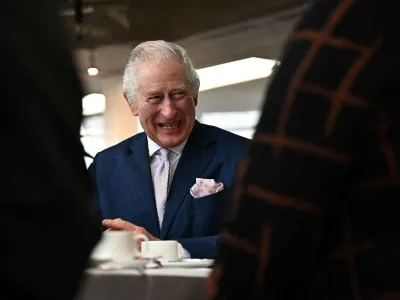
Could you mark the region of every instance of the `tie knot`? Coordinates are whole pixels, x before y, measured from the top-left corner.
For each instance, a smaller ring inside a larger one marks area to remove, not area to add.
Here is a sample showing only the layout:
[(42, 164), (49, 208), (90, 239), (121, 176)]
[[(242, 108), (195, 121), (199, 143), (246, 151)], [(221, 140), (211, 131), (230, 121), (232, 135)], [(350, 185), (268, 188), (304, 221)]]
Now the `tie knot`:
[(161, 157), (164, 161), (169, 161), (170, 151), (170, 150), (165, 148), (161, 148), (158, 150)]

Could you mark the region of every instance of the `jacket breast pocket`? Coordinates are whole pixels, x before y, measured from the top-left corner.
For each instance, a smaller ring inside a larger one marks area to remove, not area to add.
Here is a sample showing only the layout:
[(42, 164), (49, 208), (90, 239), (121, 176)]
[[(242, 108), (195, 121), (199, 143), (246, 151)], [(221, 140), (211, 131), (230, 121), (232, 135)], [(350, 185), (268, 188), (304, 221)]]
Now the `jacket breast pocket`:
[(225, 194), (223, 190), (220, 192), (203, 197), (197, 198), (192, 198), (193, 208), (193, 220), (192, 233), (193, 237), (197, 237), (215, 235), (219, 233), (220, 226), (221, 222), (221, 217)]

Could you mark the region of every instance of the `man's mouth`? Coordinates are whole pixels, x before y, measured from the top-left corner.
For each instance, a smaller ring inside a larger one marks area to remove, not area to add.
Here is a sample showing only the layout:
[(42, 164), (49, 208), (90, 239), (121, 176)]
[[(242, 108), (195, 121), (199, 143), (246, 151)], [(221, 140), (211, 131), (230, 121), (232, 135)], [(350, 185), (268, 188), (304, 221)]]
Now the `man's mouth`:
[(171, 129), (176, 128), (180, 126), (182, 123), (182, 121), (176, 121), (178, 122), (168, 123), (159, 123), (158, 126), (162, 127), (160, 128)]

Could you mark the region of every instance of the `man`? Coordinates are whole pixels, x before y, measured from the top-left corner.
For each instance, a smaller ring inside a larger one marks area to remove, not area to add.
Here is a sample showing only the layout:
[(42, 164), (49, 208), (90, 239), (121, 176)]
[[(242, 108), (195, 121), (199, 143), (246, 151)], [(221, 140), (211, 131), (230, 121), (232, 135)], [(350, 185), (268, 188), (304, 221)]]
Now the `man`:
[[(234, 174), (248, 140), (218, 128), (201, 124), (195, 120), (195, 109), (198, 102), (199, 79), (191, 61), (184, 49), (176, 44), (163, 41), (149, 41), (138, 45), (132, 52), (125, 69), (123, 83), (124, 95), (133, 115), (138, 117), (145, 132), (134, 136), (116, 145), (97, 154), (89, 169), (93, 180), (96, 205), (104, 219), (103, 225), (111, 229), (129, 229), (136, 233), (144, 233), (152, 240), (177, 240), (185, 248), (187, 257), (198, 258), (213, 258), (216, 253), (221, 212), (227, 191), (232, 187)], [(203, 184), (207, 195), (201, 195)], [(192, 186), (198, 187), (196, 192)], [(220, 191), (223, 183), (224, 190)]]
[(210, 299), (240, 299), (379, 300), (400, 299), (400, 226), (398, 204), (400, 193), (399, 155), (400, 151), (399, 47), (396, 11), (388, 1), (362, 0), (324, 0), (315, 1), (290, 38), (278, 71), (269, 89), (261, 118), (252, 144), (238, 176), (238, 182), (230, 217), (221, 234), (222, 245), (209, 286)]
[(1, 164), (2, 168), (0, 218), (1, 227), (0, 240), (0, 279), (1, 300), (22, 299), (40, 300), (47, 299), (68, 300), (74, 298), (91, 251), (100, 236), (98, 221), (90, 209), (90, 180), (83, 159), (84, 151), (79, 137), (82, 115), (82, 89), (72, 59), (67, 37), (63, 31), (56, 0), (31, 1), (16, 0), (3, 3), (0, 21), (1, 67), (4, 75), (1, 81), (1, 127), (2, 147)]

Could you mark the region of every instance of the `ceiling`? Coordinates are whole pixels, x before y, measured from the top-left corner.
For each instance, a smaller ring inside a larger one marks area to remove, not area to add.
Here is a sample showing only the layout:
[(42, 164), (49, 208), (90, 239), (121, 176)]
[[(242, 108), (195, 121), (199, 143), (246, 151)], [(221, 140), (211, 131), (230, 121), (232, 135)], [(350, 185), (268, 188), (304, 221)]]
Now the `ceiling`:
[[(278, 13), (261, 17), (250, 19), (240, 22), (197, 33), (187, 37), (175, 41), (186, 49), (194, 64), (197, 69), (232, 61), (250, 57), (256, 57), (272, 59), (277, 59), (280, 55), (281, 49), (285, 42), (286, 38), (297, 21), (307, 7), (307, 5), (301, 5), (290, 9), (286, 9)], [(84, 80), (96, 85), (98, 80), (102, 80), (107, 77), (121, 77), (127, 59), (135, 44), (134, 42), (127, 42), (105, 45), (99, 45), (91, 49), (83, 48), (76, 48), (75, 51), (77, 61), (77, 65)], [(96, 67), (100, 70), (99, 76), (91, 77), (87, 76), (87, 69), (90, 64), (90, 53), (94, 54)]]
[(277, 13), (309, 2), (305, 0), (207, 0), (191, 1), (171, 0), (167, 1), (161, 0), (138, 1), (132, 0), (65, 0), (61, 2), (62, 6), (61, 14), (65, 20), (68, 30), (72, 36), (74, 47), (79, 48), (96, 48), (109, 45), (130, 43), (134, 44), (144, 40), (162, 39), (174, 41), (181, 40), (199, 33), (257, 18)]

